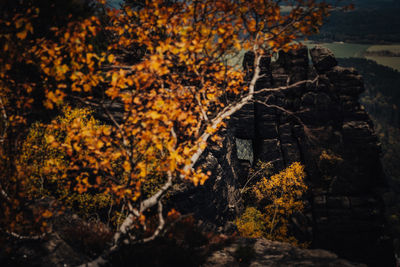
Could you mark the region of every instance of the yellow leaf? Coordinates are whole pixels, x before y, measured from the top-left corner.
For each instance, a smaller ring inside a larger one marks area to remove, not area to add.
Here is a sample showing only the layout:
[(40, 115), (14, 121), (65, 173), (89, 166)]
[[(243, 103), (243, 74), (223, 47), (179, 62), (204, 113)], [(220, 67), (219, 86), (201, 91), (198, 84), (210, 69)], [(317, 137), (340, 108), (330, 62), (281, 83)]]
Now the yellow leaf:
[(235, 42), (234, 45), (234, 46), (237, 50), (241, 50), (242, 48), (240, 43), (239, 42)]
[(206, 94), (206, 95), (209, 100), (211, 100), (215, 99), (215, 94), (209, 93)]
[(218, 32), (221, 34), (225, 33), (227, 31), (223, 28), (218, 28)]
[(16, 29), (17, 28), (18, 29), (22, 27), (24, 20), (23, 18), (19, 19), (15, 22)]
[(189, 149), (191, 148), (185, 147), (183, 153), (185, 155), (189, 155), (191, 150)]
[(51, 144), (52, 143), (55, 141), (55, 137), (52, 135), (48, 135), (46, 139), (47, 139), (47, 143)]
[(33, 28), (31, 23), (27, 23), (25, 26), (25, 29), (31, 33), (32, 35), (33, 33)]
[(104, 145), (104, 143), (100, 140), (99, 139), (96, 143), (96, 147), (97, 149), (101, 149)]
[(27, 30), (25, 28), (23, 31), (19, 32), (16, 34), (17, 38), (21, 39), (22, 40), (26, 38), (27, 34)]
[(129, 161), (125, 160), (127, 161), (124, 161), (123, 165), (123, 169), (127, 172), (130, 172), (131, 170), (131, 163), (130, 165)]
[(51, 211), (47, 210), (46, 211), (42, 213), (42, 217), (45, 218), (50, 218), (51, 217), (53, 213)]
[(111, 85), (114, 86), (118, 85), (117, 84), (118, 77), (118, 73), (116, 72), (115, 71), (112, 75)]
[(204, 150), (207, 146), (207, 144), (203, 142), (203, 143), (200, 144), (200, 149)]
[(160, 114), (155, 111), (153, 111), (149, 112), (149, 114), (150, 118), (154, 119), (158, 119), (162, 116)]
[(91, 90), (91, 86), (89, 84), (85, 84), (84, 83), (83, 88), (85, 92), (89, 92)]
[(110, 127), (104, 127), (103, 130), (102, 129), (104, 135), (109, 136), (111, 134), (111, 130)]

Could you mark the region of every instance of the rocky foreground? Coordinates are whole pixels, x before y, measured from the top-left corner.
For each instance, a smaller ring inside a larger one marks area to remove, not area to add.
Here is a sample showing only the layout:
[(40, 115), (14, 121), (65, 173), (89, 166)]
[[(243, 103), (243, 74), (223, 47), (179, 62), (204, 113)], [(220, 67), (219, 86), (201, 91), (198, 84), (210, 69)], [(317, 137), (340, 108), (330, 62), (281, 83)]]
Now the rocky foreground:
[(335, 254), (324, 250), (314, 249), (316, 250), (298, 248), (285, 243), (267, 240), (265, 239), (240, 239), (224, 248), (215, 252), (208, 258), (203, 266), (205, 267), (220, 266), (232, 267), (239, 266), (249, 266), (253, 267), (260, 266), (310, 266), (333, 267), (344, 267), (367, 266), (363, 264), (352, 263), (346, 260), (341, 259)]

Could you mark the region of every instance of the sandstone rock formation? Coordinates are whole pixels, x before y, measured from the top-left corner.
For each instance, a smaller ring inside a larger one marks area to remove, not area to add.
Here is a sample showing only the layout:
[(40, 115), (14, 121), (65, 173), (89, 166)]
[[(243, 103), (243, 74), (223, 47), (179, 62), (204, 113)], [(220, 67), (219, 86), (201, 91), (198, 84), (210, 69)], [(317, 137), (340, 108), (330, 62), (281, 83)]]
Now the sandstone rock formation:
[[(193, 214), (207, 230), (225, 232), (233, 230), (232, 220), (241, 212), (242, 206), (239, 190), (246, 181), (246, 171), (255, 161), (272, 162), (276, 173), (297, 160), (305, 164), (310, 189), (306, 201), (306, 212), (292, 221), (297, 238), (303, 241), (310, 241), (313, 247), (331, 250), (342, 257), (378, 266), (390, 266), (393, 262), (393, 251), (390, 238), (386, 236), (384, 224), (384, 204), (380, 196), (386, 187), (385, 179), (379, 157), (380, 149), (370, 118), (358, 101), (358, 96), (364, 90), (362, 78), (355, 69), (337, 67), (337, 62), (332, 52), (325, 48), (317, 46), (310, 51), (312, 62), (311, 66), (307, 48), (287, 53), (281, 52), (277, 60), (271, 63), (271, 58), (265, 57), (261, 63), (261, 73), (263, 77), (257, 81), (256, 89), (284, 87), (306, 79), (310, 81), (291, 88), (262, 93), (257, 95), (254, 102), (246, 105), (232, 117), (221, 144), (212, 144), (204, 154), (200, 164), (213, 174), (203, 187), (195, 187), (190, 184), (176, 188), (172, 199), (180, 212)], [(244, 56), (243, 68), (250, 78), (254, 57), (250, 52)], [(236, 144), (241, 144), (240, 149), (247, 149), (247, 157), (238, 160)]]
[(328, 266), (333, 267), (345, 267), (366, 266), (366, 265), (354, 263), (338, 258), (338, 256), (330, 252), (323, 250), (316, 249), (318, 250), (303, 249), (289, 245), (290, 244), (262, 239), (239, 239), (238, 241), (215, 252), (210, 256), (202, 266), (206, 267), (219, 266), (233, 267), (246, 265), (251, 267), (262, 266), (317, 266), (324, 267)]
[(239, 189), (239, 178), (245, 176), (238, 160), (235, 141), (231, 133), (224, 131), (221, 135), (225, 138), (220, 144), (212, 143), (203, 154), (199, 162), (202, 167), (212, 173), (212, 175), (203, 186), (194, 186), (193, 183), (189, 182), (174, 188), (171, 194), (171, 204), (183, 214), (192, 213), (202, 226), (204, 230), (222, 232), (227, 232), (234, 230), (231, 223), (240, 212), (242, 208), (242, 204)]
[[(257, 97), (254, 104), (249, 104), (234, 116), (229, 124), (235, 138), (251, 140), (253, 145), (254, 161), (272, 162), (277, 172), (295, 161), (301, 161), (306, 167), (310, 187), (309, 198), (309, 208), (304, 217), (295, 221), (301, 238), (311, 240), (314, 247), (329, 249), (344, 257), (373, 265), (384, 266), (383, 259), (388, 259), (387, 264), (391, 264), (393, 258), (390, 241), (385, 235), (383, 209), (381, 194), (385, 189), (386, 184), (379, 157), (380, 149), (371, 121), (368, 115), (358, 101), (358, 96), (363, 90), (362, 77), (353, 69), (339, 67), (332, 53), (328, 49), (317, 46), (310, 51), (313, 65), (309, 65), (308, 50), (304, 48), (297, 51), (286, 53), (281, 52), (277, 61), (270, 63), (269, 59), (263, 60), (262, 72), (266, 75), (257, 82), (257, 89), (272, 88), (293, 84), (302, 80), (313, 80), (318, 76), (318, 81), (314, 83), (310, 82), (294, 87), (261, 94)], [(243, 65), (246, 70), (251, 73), (252, 55), (246, 54)]]

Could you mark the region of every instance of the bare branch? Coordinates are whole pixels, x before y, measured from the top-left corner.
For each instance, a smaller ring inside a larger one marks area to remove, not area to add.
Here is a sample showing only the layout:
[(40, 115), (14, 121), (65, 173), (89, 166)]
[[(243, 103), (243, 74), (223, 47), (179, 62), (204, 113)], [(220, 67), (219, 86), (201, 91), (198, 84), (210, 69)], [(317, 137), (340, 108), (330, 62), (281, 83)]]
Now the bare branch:
[(153, 240), (160, 235), (165, 225), (165, 221), (162, 215), (162, 205), (161, 200), (164, 195), (168, 189), (172, 186), (172, 174), (169, 170), (168, 175), (168, 179), (167, 181), (156, 194), (142, 202), (140, 206), (140, 211), (135, 210), (128, 202), (128, 208), (130, 212), (127, 217), (121, 225), (118, 231), (114, 234), (113, 241), (113, 245), (105, 252), (100, 256), (91, 262), (80, 265), (79, 267), (96, 267), (105, 265), (109, 262), (104, 258), (106, 258), (113, 253), (119, 250), (121, 243), (121, 239), (128, 236), (131, 229), (135, 221), (135, 217), (137, 217), (146, 210), (158, 204), (159, 221), (159, 225), (151, 237), (146, 238), (141, 240), (137, 240), (130, 238), (130, 240), (126, 239), (122, 242), (125, 244), (131, 244), (147, 242)]
[(107, 116), (112, 122), (116, 128), (117, 128), (121, 135), (123, 139), (123, 145), (125, 148), (125, 150), (129, 157), (132, 157), (132, 154), (130, 150), (127, 146), (128, 142), (126, 138), (123, 130), (121, 126), (116, 120), (115, 118), (103, 103), (101, 103), (101, 106), (102, 108), (105, 112)]
[[(8, 118), (7, 113), (1, 96), (0, 99), (0, 105), (2, 116), (4, 123), (4, 128), (1, 130), (3, 131), (0, 138), (0, 143), (3, 144), (6, 138), (8, 126)], [(10, 198), (6, 192), (0, 184), (0, 195), (9, 202), (10, 202)]]
[(100, 104), (85, 100), (84, 98), (76, 96), (68, 96), (71, 97), (73, 99), (77, 100), (86, 105), (91, 106), (98, 107), (102, 106)]
[(114, 235), (113, 240), (114, 244), (111, 248), (110, 251), (113, 251), (118, 248), (120, 241), (121, 238), (127, 235), (132, 226), (134, 222), (134, 218), (135, 218), (134, 214), (130, 213), (129, 213), (127, 217), (121, 225), (119, 229)]
[(132, 66), (128, 65), (108, 65), (103, 67), (105, 68), (103, 69), (121, 69), (128, 70), (132, 70)]
[(7, 113), (2, 99), (0, 96), (0, 106), (2, 115), (4, 122), (4, 127), (3, 132), (0, 138), (0, 143), (3, 143), (5, 140), (7, 132), (8, 126), (8, 118)]
[(255, 177), (263, 171), (265, 170), (262, 168), (261, 168), (256, 172), (247, 180), (245, 184), (240, 191), (240, 193), (243, 193), (244, 190), (253, 178)]
[(282, 107), (275, 105), (266, 103), (261, 101), (253, 100), (256, 103), (264, 105), (265, 107), (278, 109), (279, 110), (290, 115), (297, 120), (298, 123), (303, 127), (304, 131), (308, 137), (313, 138), (311, 139), (316, 139), (316, 138), (312, 133), (311, 131), (295, 113), (288, 110)]
[(205, 111), (200, 99), (200, 96), (197, 94), (195, 97), (196, 100), (199, 106), (204, 120), (207, 122), (209, 121), (209, 119)]
[(310, 83), (312, 84), (317, 82), (319, 78), (318, 76), (312, 80), (304, 80), (294, 83), (290, 85), (283, 86), (271, 88), (264, 88), (256, 91), (254, 94), (258, 94), (266, 92), (272, 92), (281, 91), (297, 87), (301, 85)]
[(162, 213), (163, 211), (163, 205), (161, 199), (158, 202), (158, 209), (159, 223), (157, 228), (153, 234), (153, 235), (149, 237), (142, 240), (143, 243), (149, 242), (153, 240), (159, 236), (162, 232), (162, 229), (163, 231), (165, 225), (165, 221)]
[(0, 183), (0, 196), (2, 196), (4, 200), (5, 200), (9, 203), (13, 202), (12, 201), (9, 195), (8, 194), (3, 188), (1, 184), (1, 180)]
[(39, 240), (43, 239), (46, 235), (48, 233), (43, 233), (39, 235), (35, 235), (31, 236), (21, 235), (14, 232), (12, 232), (1, 230), (5, 233), (10, 236), (19, 240)]
[[(203, 118), (207, 123), (209, 120), (209, 119), (205, 111), (200, 98), (200, 95), (195, 93), (194, 91), (195, 97), (195, 98), (199, 106), (202, 113)], [(204, 87), (204, 76), (200, 74), (196, 68), (194, 68), (194, 71), (199, 78), (200, 76), (201, 82), (201, 86)]]
[(150, 208), (156, 205), (160, 200), (160, 199), (172, 185), (173, 179), (172, 174), (169, 170), (168, 173), (168, 179), (166, 183), (158, 190), (158, 192), (151, 197), (147, 199), (140, 204), (140, 207), (139, 212), (141, 213)]
[(130, 202), (127, 202), (128, 208), (131, 213), (132, 213), (137, 217), (141, 216), (140, 215), (139, 211), (137, 209), (133, 208), (133, 207)]

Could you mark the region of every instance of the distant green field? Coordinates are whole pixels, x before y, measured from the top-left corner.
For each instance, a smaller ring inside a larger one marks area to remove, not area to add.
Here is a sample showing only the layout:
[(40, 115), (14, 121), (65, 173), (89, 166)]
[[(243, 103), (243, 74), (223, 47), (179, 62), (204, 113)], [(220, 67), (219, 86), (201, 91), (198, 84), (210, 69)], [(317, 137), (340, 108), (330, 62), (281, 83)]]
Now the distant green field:
[[(365, 56), (365, 58), (376, 61), (379, 64), (390, 67), (399, 71), (400, 71), (400, 57), (388, 57), (383, 56), (367, 55), (369, 56)], [(400, 45), (373, 45), (368, 48), (367, 51), (370, 52), (389, 51), (393, 53), (399, 54), (400, 52)]]
[[(365, 51), (375, 51), (373, 52), (382, 51), (390, 51), (394, 53), (400, 53), (400, 45), (376, 45), (364, 44), (342, 43), (335, 42), (333, 43), (321, 43), (320, 45), (328, 48), (334, 53), (337, 58), (349, 58), (353, 57), (358, 58), (366, 58), (374, 61), (381, 65), (390, 67), (399, 71), (400, 71), (400, 57), (395, 57), (373, 56), (364, 56)], [(313, 47), (317, 44), (310, 42), (305, 42), (305, 43), (309, 49)]]
[(371, 52), (382, 51), (389, 51), (395, 53), (400, 53), (400, 45), (372, 45), (366, 50)]
[[(361, 44), (343, 43), (333, 42), (335, 43), (321, 43), (320, 45), (326, 47), (332, 51), (338, 59), (339, 58), (362, 57), (363, 57), (364, 52), (372, 45), (365, 44)], [(305, 43), (309, 49), (315, 46), (317, 44), (309, 42), (305, 42)]]
[[(393, 68), (394, 69), (400, 71), (400, 57), (370, 56), (366, 56), (363, 54), (367, 51), (390, 51), (394, 53), (400, 53), (400, 45), (381, 45), (361, 44), (343, 43), (336, 42), (332, 43), (318, 43), (318, 45), (321, 45), (328, 48), (334, 53), (336, 58), (364, 58), (372, 60), (376, 62), (381, 65)], [(238, 54), (225, 57), (225, 59), (230, 66), (234, 66), (240, 70), (242, 66), (242, 61), (244, 56), (245, 50), (243, 50)], [(310, 49), (317, 45), (315, 42), (307, 41), (303, 43)]]
[(400, 57), (392, 57), (374, 56), (365, 56), (366, 59), (369, 59), (374, 61), (381, 65), (393, 68), (394, 69), (400, 71)]

